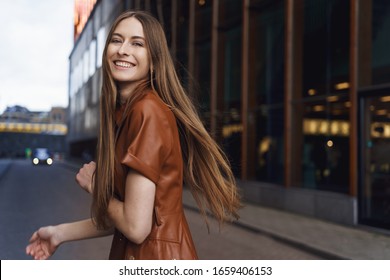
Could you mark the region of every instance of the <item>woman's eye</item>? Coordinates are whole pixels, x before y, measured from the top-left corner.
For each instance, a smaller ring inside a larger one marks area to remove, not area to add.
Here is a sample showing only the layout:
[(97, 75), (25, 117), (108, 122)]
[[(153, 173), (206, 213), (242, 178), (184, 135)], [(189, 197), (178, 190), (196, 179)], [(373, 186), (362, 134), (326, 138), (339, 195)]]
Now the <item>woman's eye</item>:
[(120, 39), (113, 38), (112, 40), (111, 38), (111, 43), (121, 43)]
[(143, 43), (141, 42), (136, 41), (132, 43), (135, 47), (136, 46), (142, 47), (143, 45)]

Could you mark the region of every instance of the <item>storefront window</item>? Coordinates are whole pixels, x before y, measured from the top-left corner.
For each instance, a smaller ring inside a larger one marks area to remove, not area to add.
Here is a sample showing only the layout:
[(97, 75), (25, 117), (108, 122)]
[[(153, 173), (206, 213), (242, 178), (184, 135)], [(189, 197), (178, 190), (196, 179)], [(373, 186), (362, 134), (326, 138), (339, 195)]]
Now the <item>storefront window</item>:
[(372, 84), (390, 83), (390, 54), (389, 50), (390, 42), (390, 38), (389, 34), (390, 30), (390, 1), (386, 0), (372, 0), (372, 8), (373, 12), (372, 17)]
[(200, 109), (202, 118), (207, 127), (210, 123), (210, 100), (211, 92), (210, 94), (211, 76), (211, 32), (212, 10), (212, 5), (211, 1), (205, 1), (203, 2), (198, 2), (196, 9), (196, 20), (195, 35), (196, 39), (195, 46), (195, 76), (197, 84), (193, 85), (194, 89)]
[(198, 98), (197, 100), (203, 115), (205, 122), (208, 123), (210, 119), (210, 95), (211, 97), (210, 88), (210, 69), (211, 49), (211, 45), (210, 41), (205, 41), (196, 45), (196, 57), (200, 58), (198, 59), (196, 64), (197, 74), (197, 81), (199, 85), (200, 91), (198, 94)]
[(361, 182), (359, 206), (360, 206), (360, 222), (374, 226), (380, 226), (390, 230), (390, 133), (390, 96), (387, 88), (378, 95), (375, 91), (370, 92), (366, 92), (361, 100), (361, 131), (360, 160), (361, 164), (359, 173)]
[(253, 92), (249, 94), (255, 94), (256, 106), (253, 113), (255, 124), (255, 147), (252, 148), (256, 152), (255, 161), (255, 179), (263, 181), (282, 184), (284, 176), (283, 174), (284, 168), (283, 152), (284, 140), (283, 136), (284, 130), (284, 111), (283, 107), (284, 93), (284, 6), (283, 1), (271, 1), (273, 3), (261, 8), (252, 7), (251, 16), (254, 20), (253, 34), (251, 34), (251, 55), (253, 58), (253, 64), (250, 60), (254, 80), (249, 83), (253, 85)]
[(188, 68), (188, 46), (189, 38), (188, 34), (189, 26), (189, 3), (186, 1), (181, 1), (177, 4), (179, 5), (178, 10), (176, 30), (177, 35), (176, 42), (176, 50), (175, 55), (177, 60), (180, 64), (177, 70), (181, 77), (185, 81), (184, 83), (186, 87), (188, 86), (187, 79), (188, 79), (186, 71), (182, 71)]
[(349, 0), (322, 0), (314, 1), (306, 0), (304, 7), (303, 73), (303, 90), (302, 99), (296, 100), (297, 105), (302, 106), (303, 113), (302, 118), (303, 135), (302, 140), (302, 162), (301, 187), (346, 193), (349, 189), (349, 111), (350, 105), (348, 91), (349, 85), (348, 81), (349, 69), (349, 23), (349, 17), (350, 9)]
[(349, 59), (350, 9), (349, 0), (320, 0), (316, 1), (306, 0), (304, 6), (304, 24), (303, 61), (303, 97), (309, 97), (327, 95), (336, 90), (348, 89)]
[(224, 101), (223, 124), (223, 134), (222, 132), (224, 148), (231, 162), (233, 171), (238, 178), (241, 173), (241, 137), (242, 133), (241, 116), (241, 26), (237, 26), (224, 33), (225, 44), (224, 45), (225, 50), (224, 59)]
[(343, 193), (347, 193), (349, 182), (349, 123), (348, 119), (349, 113), (349, 102), (346, 94), (343, 95), (333, 96), (324, 103), (323, 101), (309, 101), (304, 104), (303, 125), (303, 136), (302, 167), (303, 171), (302, 178), (302, 186), (305, 188), (318, 189)]

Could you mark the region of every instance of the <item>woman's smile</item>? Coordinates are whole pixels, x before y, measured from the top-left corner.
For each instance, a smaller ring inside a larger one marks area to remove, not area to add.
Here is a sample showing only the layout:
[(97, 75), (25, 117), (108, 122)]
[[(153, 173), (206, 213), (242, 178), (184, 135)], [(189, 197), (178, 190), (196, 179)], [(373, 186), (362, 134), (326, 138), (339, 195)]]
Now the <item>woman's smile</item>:
[(126, 69), (134, 67), (135, 65), (131, 63), (130, 62), (117, 60), (118, 61), (114, 61), (115, 66), (122, 68), (128, 68)]

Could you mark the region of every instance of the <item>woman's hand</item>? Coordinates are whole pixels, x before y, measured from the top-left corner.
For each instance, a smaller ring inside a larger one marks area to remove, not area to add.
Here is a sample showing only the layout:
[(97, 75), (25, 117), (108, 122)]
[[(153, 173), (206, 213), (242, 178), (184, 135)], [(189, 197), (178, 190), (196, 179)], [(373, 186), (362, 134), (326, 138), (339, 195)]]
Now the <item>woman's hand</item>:
[(34, 232), (32, 236), (29, 241), (29, 244), (26, 248), (26, 254), (31, 255), (34, 259), (38, 260), (42, 260), (47, 259), (52, 256), (60, 244), (56, 231), (55, 226), (49, 226), (45, 227), (41, 227), (38, 231)]
[(86, 164), (84, 164), (82, 168), (79, 171), (76, 176), (76, 180), (79, 185), (86, 191), (91, 194), (92, 194), (94, 183), (94, 174), (96, 167), (96, 163), (92, 161), (90, 163)]

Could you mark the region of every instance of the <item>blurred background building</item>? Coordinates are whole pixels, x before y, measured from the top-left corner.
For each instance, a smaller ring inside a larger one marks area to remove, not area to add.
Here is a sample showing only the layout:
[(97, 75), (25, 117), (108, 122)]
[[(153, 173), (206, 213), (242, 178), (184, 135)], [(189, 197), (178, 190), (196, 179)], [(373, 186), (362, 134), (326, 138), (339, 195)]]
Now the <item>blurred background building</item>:
[(165, 28), (170, 49), (186, 87), (197, 98), (202, 116), (207, 127), (228, 154), (246, 201), (349, 225), (360, 224), (390, 230), (390, 50), (390, 2), (386, 0), (147, 0), (105, 0), (89, 1), (75, 0), (75, 43), (69, 58), (69, 129), (67, 139), (71, 156), (94, 156), (98, 125), (98, 106), (101, 81), (101, 59), (107, 33), (114, 18), (126, 9), (140, 9), (149, 11), (157, 17)]
[(58, 107), (53, 107), (49, 112), (35, 111), (30, 111), (26, 108), (21, 106), (16, 105), (14, 106), (8, 106), (0, 116), (0, 158), (5, 157), (13, 158), (14, 157), (30, 157), (32, 149), (44, 147), (48, 149), (59, 157), (64, 155), (67, 151), (66, 147), (67, 121), (67, 112), (66, 108)]

